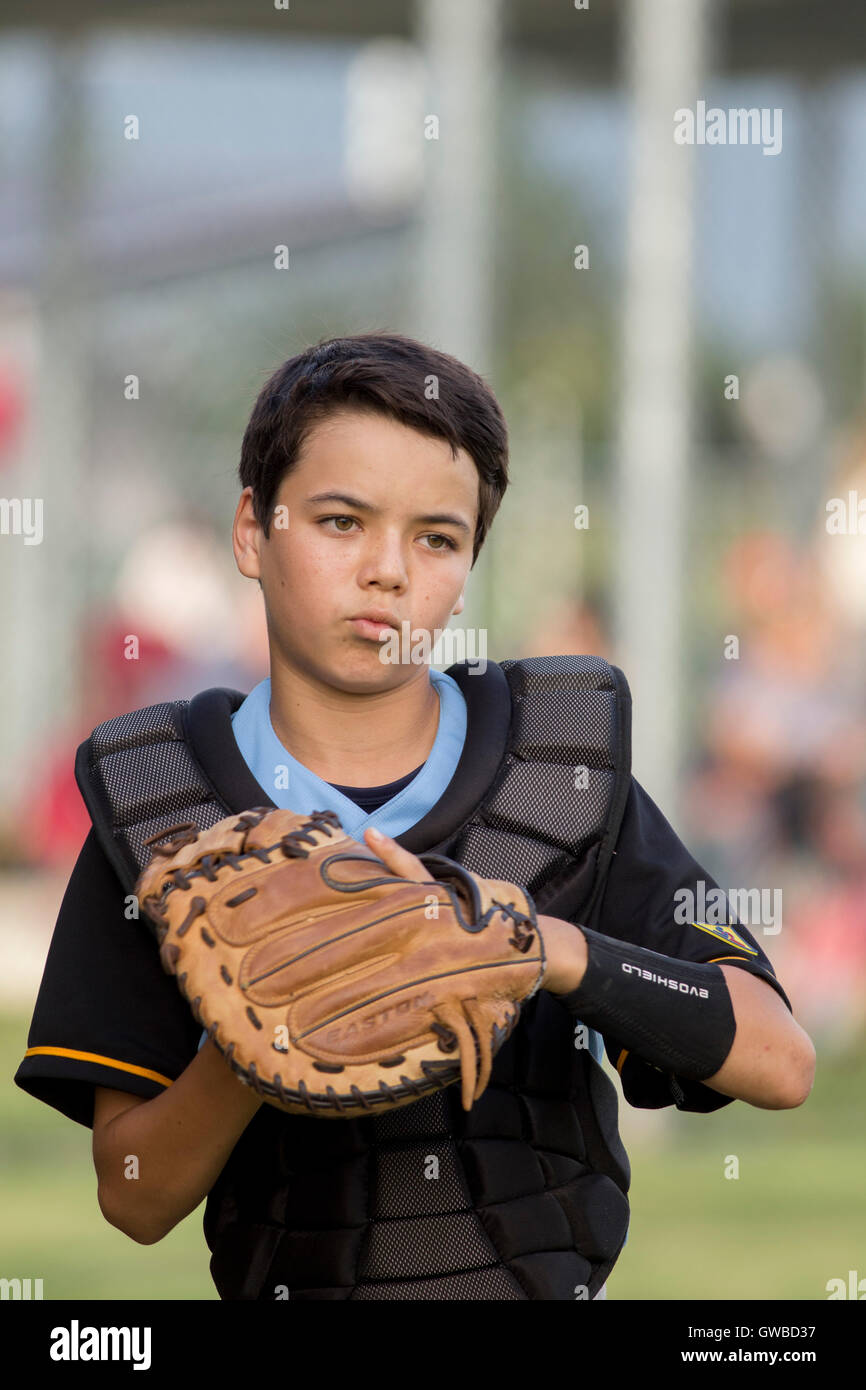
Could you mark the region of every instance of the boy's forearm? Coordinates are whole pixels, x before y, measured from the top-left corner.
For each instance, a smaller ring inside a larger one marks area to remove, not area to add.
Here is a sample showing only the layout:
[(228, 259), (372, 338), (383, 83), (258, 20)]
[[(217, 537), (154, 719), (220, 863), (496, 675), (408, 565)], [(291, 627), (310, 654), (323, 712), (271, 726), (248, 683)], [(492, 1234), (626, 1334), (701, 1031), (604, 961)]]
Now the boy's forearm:
[(729, 1055), (716, 1073), (705, 1079), (704, 1084), (726, 1095), (741, 1099), (758, 1107), (772, 1109), (791, 1108), (803, 1103), (811, 1091), (815, 1069), (815, 1049), (808, 1035), (796, 1021), (770, 985), (736, 966), (719, 964), (727, 980), (737, 1023), (737, 1033)]
[[(815, 1051), (810, 1039), (770, 985), (736, 966), (720, 964), (716, 967), (725, 975), (736, 1025), (735, 1037), (723, 1064), (703, 1082), (721, 1093), (765, 1109), (795, 1108), (807, 1098), (814, 1080)], [(588, 961), (586, 940), (581, 929), (555, 918), (539, 917), (548, 960), (543, 987), (560, 996), (578, 989), (584, 977)]]
[[(94, 1160), (98, 1176), (99, 1204), (107, 1220), (140, 1243), (155, 1243), (199, 1205), (216, 1181), (236, 1143), (263, 1101), (237, 1078), (211, 1041), (207, 1041), (176, 1081), (159, 1096), (123, 1111), (107, 1124), (99, 1136), (94, 1135)], [(137, 1158), (137, 1177), (125, 1176), (131, 1170), (130, 1155)]]

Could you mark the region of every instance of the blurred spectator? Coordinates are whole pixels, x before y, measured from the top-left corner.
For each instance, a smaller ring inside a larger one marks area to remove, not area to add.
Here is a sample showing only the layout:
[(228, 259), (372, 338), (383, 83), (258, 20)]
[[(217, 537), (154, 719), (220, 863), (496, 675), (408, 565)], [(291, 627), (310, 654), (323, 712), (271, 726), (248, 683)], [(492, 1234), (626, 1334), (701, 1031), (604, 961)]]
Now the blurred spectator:
[(36, 790), (28, 789), (28, 818), (34, 814), (43, 830), (38, 846), (20, 844), (21, 856), (31, 863), (56, 868), (71, 867), (91, 824), (74, 776), (74, 752), (97, 723), (159, 701), (187, 698), (214, 685), (247, 691), (267, 674), (268, 662), (263, 603), (257, 586), (237, 574), (228, 541), (223, 545), (199, 524), (172, 522), (143, 534), (130, 550), (118, 577), (112, 606), (89, 620), (84, 635), (84, 677), (79, 716), (56, 733), (42, 763), (44, 773)]
[(783, 931), (764, 940), (807, 1029), (812, 1026), (827, 1041), (844, 1047), (866, 1020), (866, 697), (860, 677), (860, 638), (830, 592), (819, 562), (819, 546), (798, 553), (790, 540), (778, 534), (757, 531), (740, 538), (728, 551), (724, 574), (730, 607), (729, 632), (739, 638), (739, 657), (724, 662), (708, 700), (705, 750), (687, 789), (690, 846), (724, 887), (782, 889)]

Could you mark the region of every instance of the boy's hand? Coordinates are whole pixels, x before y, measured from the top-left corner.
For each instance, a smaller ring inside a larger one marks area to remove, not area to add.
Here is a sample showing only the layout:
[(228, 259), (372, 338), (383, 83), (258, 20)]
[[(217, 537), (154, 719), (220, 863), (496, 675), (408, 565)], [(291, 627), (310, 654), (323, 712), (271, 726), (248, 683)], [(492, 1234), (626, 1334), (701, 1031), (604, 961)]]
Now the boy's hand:
[[(586, 940), (579, 928), (561, 919), (539, 915), (538, 924), (544, 943), (547, 962), (542, 987), (555, 994), (566, 994), (577, 988), (581, 982), (587, 966), (587, 947)], [(413, 880), (434, 881), (419, 858), (400, 846), (396, 841), (369, 827), (364, 833), (365, 842), (396, 874)]]
[(371, 827), (364, 831), (364, 840), (368, 847), (398, 876), (415, 881), (425, 881), (434, 882), (435, 880), (418, 857), (397, 844), (397, 842), (376, 829)]
[(588, 961), (588, 951), (586, 939), (579, 927), (558, 918), (538, 915), (538, 924), (544, 941), (546, 957), (546, 968), (541, 987), (554, 994), (565, 994), (577, 989), (583, 979)]

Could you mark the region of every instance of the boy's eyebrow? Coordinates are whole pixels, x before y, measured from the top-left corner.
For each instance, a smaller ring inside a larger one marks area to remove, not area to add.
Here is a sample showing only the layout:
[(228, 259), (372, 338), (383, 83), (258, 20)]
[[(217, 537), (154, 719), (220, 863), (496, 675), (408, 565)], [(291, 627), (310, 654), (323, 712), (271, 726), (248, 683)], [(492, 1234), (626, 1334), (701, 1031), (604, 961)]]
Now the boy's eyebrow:
[[(314, 504), (324, 502), (335, 502), (342, 503), (356, 510), (366, 511), (372, 514), (380, 514), (382, 509), (350, 495), (337, 492), (326, 492), (313, 495), (306, 499), (307, 504)], [(413, 522), (425, 524), (449, 524), (469, 533), (471, 528), (462, 518), (453, 514), (439, 513), (420, 516), (412, 518)]]

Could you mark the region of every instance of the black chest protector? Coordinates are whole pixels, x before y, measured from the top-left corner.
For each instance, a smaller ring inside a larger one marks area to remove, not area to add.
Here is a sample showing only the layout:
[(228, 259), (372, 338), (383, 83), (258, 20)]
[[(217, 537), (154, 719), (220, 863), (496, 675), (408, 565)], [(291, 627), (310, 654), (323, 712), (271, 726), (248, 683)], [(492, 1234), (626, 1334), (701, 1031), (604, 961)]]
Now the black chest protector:
[[(617, 1260), (627, 1233), (630, 1165), (618, 1133), (616, 1089), (587, 1047), (575, 1045), (574, 1022), (558, 999), (541, 989), (523, 1009), (519, 1025), (497, 1055), (488, 1089), (466, 1115), (456, 1086), (385, 1114), (343, 1121), (288, 1115), (265, 1103), (249, 1123), (208, 1197), (204, 1221), (214, 1281), (222, 1299), (570, 1300), (595, 1297)], [(397, 841), (410, 850), (443, 852), (481, 875), (521, 882), (531, 891), (539, 912), (591, 925), (617, 839), (630, 782), (630, 695), (622, 671), (593, 655), (488, 662), (483, 674), (464, 661), (448, 669), (467, 700), (467, 739), (455, 776), (437, 805)], [(79, 749), (75, 775), (106, 853), (129, 892), (149, 856), (143, 840), (169, 824), (188, 818), (203, 828), (236, 811), (273, 803), (243, 763), (229, 721), (245, 695), (214, 688), (192, 698), (154, 705), (102, 723)]]

